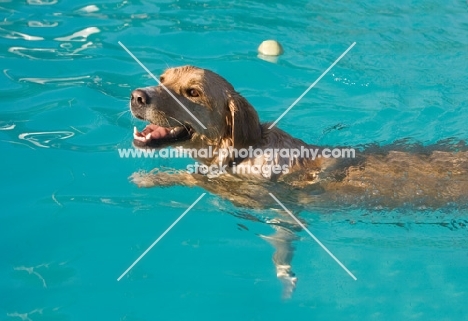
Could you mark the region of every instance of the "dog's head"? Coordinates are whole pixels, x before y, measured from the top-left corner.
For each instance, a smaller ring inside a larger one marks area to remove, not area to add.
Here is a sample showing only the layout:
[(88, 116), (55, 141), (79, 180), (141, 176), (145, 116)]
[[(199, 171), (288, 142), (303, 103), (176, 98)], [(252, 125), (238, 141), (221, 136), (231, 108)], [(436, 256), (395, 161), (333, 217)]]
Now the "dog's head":
[(261, 133), (260, 125), (257, 113), (249, 103), (222, 77), (211, 71), (190, 66), (167, 69), (160, 77), (161, 86), (141, 88), (133, 91), (131, 95), (130, 107), (133, 115), (138, 118), (149, 122), (145, 129), (140, 132), (135, 129), (134, 136), (134, 144), (138, 147), (156, 147), (164, 143), (174, 144), (184, 142), (184, 145), (190, 145), (196, 147), (205, 145), (241, 147), (251, 145), (260, 139)]

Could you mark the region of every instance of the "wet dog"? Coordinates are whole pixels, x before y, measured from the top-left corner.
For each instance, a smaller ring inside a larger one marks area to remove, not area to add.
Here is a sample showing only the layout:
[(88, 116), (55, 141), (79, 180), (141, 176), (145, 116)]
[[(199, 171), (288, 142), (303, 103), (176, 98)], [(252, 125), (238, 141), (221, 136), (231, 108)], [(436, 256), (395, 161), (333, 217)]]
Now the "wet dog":
[[(363, 207), (368, 209), (403, 208), (430, 210), (454, 204), (467, 204), (468, 188), (468, 152), (463, 150), (454, 151), (450, 148), (424, 147), (412, 150), (394, 146), (358, 149), (346, 158), (325, 157), (325, 148), (308, 144), (276, 127), (261, 123), (257, 113), (250, 103), (236, 91), (228, 81), (211, 71), (191, 66), (167, 69), (161, 76), (159, 86), (136, 89), (131, 94), (130, 108), (134, 116), (149, 123), (142, 131), (134, 130), (134, 145), (140, 148), (159, 148), (163, 146), (178, 146), (195, 151), (209, 149), (213, 152), (207, 156), (194, 155), (195, 160), (208, 167), (214, 166), (224, 171), (213, 173), (188, 172), (184, 170), (166, 170), (156, 169), (149, 173), (135, 173), (131, 178), (137, 185), (143, 187), (180, 185), (187, 186), (199, 186), (239, 206), (261, 209), (278, 206), (269, 193), (277, 195), (286, 206), (297, 213), (305, 208)], [(291, 270), (292, 242), (295, 238), (291, 228), (295, 223), (286, 215), (275, 221), (276, 234), (267, 238), (276, 248), (274, 259), (278, 276), (284, 282), (286, 296), (293, 291), (296, 280)], [(240, 154), (241, 151), (259, 150), (264, 152)]]

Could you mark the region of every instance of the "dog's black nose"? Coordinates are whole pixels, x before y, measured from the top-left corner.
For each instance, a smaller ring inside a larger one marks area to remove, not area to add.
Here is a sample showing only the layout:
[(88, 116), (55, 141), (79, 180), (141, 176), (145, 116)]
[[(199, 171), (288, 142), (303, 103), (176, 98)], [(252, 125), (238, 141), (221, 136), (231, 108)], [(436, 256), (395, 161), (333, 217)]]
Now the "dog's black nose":
[(134, 104), (142, 105), (146, 105), (148, 98), (147, 94), (143, 90), (139, 89), (135, 89), (131, 94), (131, 103)]

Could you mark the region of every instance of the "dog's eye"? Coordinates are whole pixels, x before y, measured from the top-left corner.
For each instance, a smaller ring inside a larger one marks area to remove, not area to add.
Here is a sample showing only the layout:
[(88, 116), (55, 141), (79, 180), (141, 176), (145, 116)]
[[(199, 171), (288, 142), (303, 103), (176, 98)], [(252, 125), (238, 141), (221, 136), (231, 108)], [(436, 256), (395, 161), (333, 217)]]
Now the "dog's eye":
[(187, 92), (188, 96), (193, 97), (199, 97), (199, 93), (198, 90), (191, 88), (193, 89), (188, 89)]

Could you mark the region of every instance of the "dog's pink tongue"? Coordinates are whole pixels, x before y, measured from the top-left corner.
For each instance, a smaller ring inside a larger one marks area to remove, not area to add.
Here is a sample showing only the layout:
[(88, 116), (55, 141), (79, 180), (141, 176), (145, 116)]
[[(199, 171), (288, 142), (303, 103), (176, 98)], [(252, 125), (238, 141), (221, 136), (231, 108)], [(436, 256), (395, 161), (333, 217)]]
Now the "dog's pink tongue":
[(147, 126), (146, 127), (142, 132), (144, 136), (147, 136), (150, 132), (152, 140), (153, 139), (158, 139), (166, 137), (170, 132), (171, 131), (167, 128), (161, 127), (157, 125), (151, 124)]
[(161, 139), (169, 135), (171, 130), (167, 128), (162, 127), (152, 124), (146, 126), (144, 130), (142, 132), (138, 132), (138, 131), (135, 126), (133, 135), (134, 139), (142, 143), (147, 143), (151, 141), (152, 140), (156, 140)]

